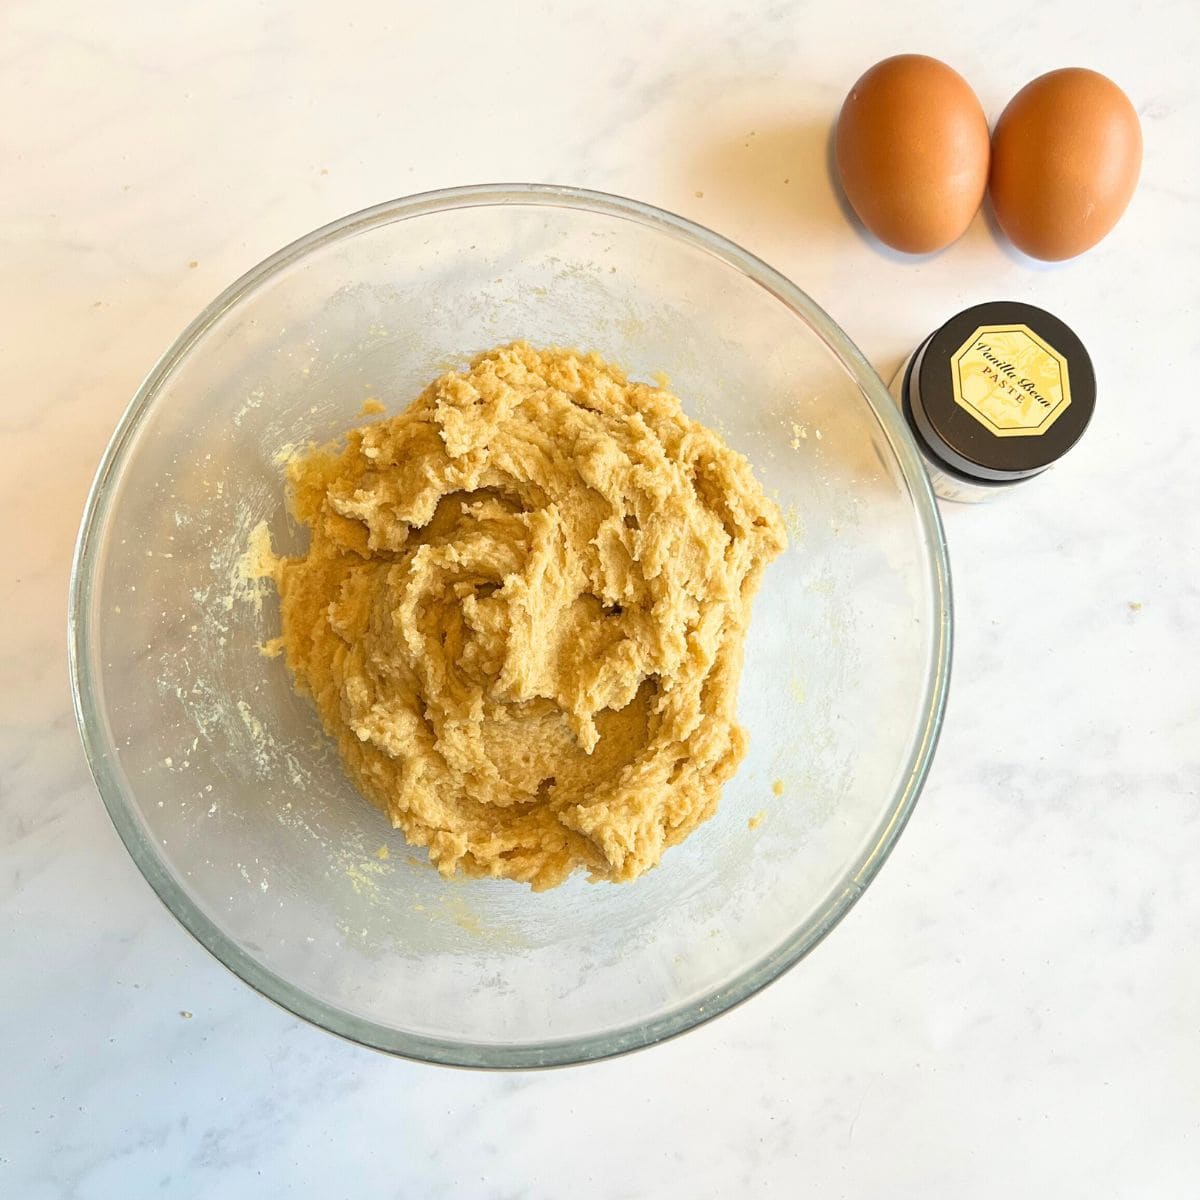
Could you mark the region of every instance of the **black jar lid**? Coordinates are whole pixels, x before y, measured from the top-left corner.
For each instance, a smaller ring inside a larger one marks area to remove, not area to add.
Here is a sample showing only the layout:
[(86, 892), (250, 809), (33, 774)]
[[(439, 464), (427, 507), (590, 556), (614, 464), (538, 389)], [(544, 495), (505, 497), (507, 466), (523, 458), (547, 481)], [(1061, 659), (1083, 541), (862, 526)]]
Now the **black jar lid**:
[(1043, 309), (1017, 302), (988, 302), (960, 312), (935, 331), (915, 353), (906, 378), (905, 396), (915, 424), (932, 454), (968, 478), (996, 482), (1011, 482), (1040, 473), (1067, 452), (1080, 438), (1094, 413), (1095, 379), (1090, 357), (1080, 340), (1067, 325)]

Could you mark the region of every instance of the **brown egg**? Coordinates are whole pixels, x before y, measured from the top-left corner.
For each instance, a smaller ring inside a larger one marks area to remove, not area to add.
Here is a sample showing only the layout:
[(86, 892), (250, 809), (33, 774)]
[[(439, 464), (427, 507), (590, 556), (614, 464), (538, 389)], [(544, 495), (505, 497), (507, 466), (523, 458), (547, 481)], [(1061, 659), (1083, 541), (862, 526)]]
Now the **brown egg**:
[(993, 138), (990, 193), (999, 225), (1018, 248), (1036, 258), (1055, 261), (1074, 257), (1093, 247), (1110, 232), (1123, 213), (1136, 187), (1142, 159), (1142, 138), (1138, 116), (1124, 92), (1105, 76), (1080, 67), (1053, 71), (1030, 82), (1008, 104), (997, 123)]
[(946, 64), (924, 55), (899, 55), (876, 64), (856, 82), (842, 106), (835, 137), (835, 157), (845, 196), (868, 229), (887, 245), (913, 254), (940, 250), (962, 236), (980, 206), (987, 183), (989, 156), (988, 125), (979, 101), (966, 81)]

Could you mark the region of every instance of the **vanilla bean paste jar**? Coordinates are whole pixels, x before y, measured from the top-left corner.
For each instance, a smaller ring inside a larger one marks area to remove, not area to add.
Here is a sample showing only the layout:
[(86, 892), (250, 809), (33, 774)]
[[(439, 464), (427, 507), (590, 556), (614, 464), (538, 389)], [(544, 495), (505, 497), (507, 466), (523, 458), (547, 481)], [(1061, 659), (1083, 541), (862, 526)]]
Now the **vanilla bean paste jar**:
[(1043, 472), (1071, 449), (1085, 431), (1095, 408), (1095, 379), (1091, 360), (1081, 341), (1065, 323), (1042, 309), (1019, 302), (986, 302), (958, 313), (921, 342), (890, 385), (924, 458), (935, 493), (945, 500), (975, 502), (990, 498)]

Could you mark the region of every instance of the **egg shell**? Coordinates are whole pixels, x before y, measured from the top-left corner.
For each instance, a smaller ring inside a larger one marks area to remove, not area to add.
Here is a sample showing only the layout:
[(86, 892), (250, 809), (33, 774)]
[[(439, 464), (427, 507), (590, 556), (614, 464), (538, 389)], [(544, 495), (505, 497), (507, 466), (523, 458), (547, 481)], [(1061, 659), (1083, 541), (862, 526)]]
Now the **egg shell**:
[(1136, 188), (1142, 160), (1142, 133), (1135, 109), (1123, 91), (1107, 77), (1085, 68), (1064, 68), (1036, 78), (1015, 95), (998, 120), (993, 137), (990, 194), (998, 224), (1017, 247), (1030, 256), (1049, 261), (1067, 260), (1092, 248), (1111, 231), (1124, 212)]
[(980, 206), (987, 184), (990, 146), (987, 120), (976, 95), (964, 79), (945, 63), (924, 55), (905, 54), (886, 59), (872, 67), (854, 84), (842, 107), (835, 136), (835, 162), (847, 200), (867, 228), (889, 246), (910, 253), (929, 253), (943, 248), (962, 236)]

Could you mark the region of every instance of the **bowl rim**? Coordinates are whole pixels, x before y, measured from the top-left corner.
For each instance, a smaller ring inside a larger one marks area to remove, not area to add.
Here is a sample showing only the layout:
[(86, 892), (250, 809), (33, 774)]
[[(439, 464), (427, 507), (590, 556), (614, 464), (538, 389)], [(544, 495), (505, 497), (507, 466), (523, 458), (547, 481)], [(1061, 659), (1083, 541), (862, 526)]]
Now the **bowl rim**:
[[(67, 620), (68, 657), (74, 711), (90, 770), (116, 831), (142, 874), (169, 911), (216, 959), (248, 985), (290, 1013), (350, 1041), (394, 1055), (435, 1064), (474, 1068), (511, 1069), (562, 1066), (604, 1059), (653, 1045), (693, 1029), (736, 1007), (782, 975), (814, 949), (847, 914), (880, 869), (910, 817), (929, 770), (942, 725), (952, 658), (952, 596), (947, 548), (937, 504), (913, 438), (881, 379), (845, 332), (809, 296), (778, 271), (727, 238), (688, 219), (643, 202), (596, 190), (552, 184), (517, 183), (456, 186), (385, 201), (339, 218), (296, 239), (256, 265), (225, 289), (190, 323), (152, 367), (125, 410), (104, 453), (87, 497), (71, 566)], [(92, 669), (88, 628), (97, 563), (93, 548), (113, 501), (109, 482), (120, 472), (126, 451), (166, 379), (213, 324), (244, 297), (288, 265), (333, 242), (380, 225), (459, 208), (509, 205), (568, 208), (629, 220), (700, 248), (757, 283), (806, 322), (847, 370), (873, 410), (898, 461), (930, 553), (934, 610), (933, 652), (922, 704), (923, 718), (896, 795), (875, 837), (815, 918), (741, 973), (733, 983), (649, 1021), (614, 1031), (546, 1042), (504, 1045), (433, 1038), (390, 1028), (330, 1006), (261, 965), (218, 927), (175, 880), (138, 817), (113, 764), (113, 749)]]

